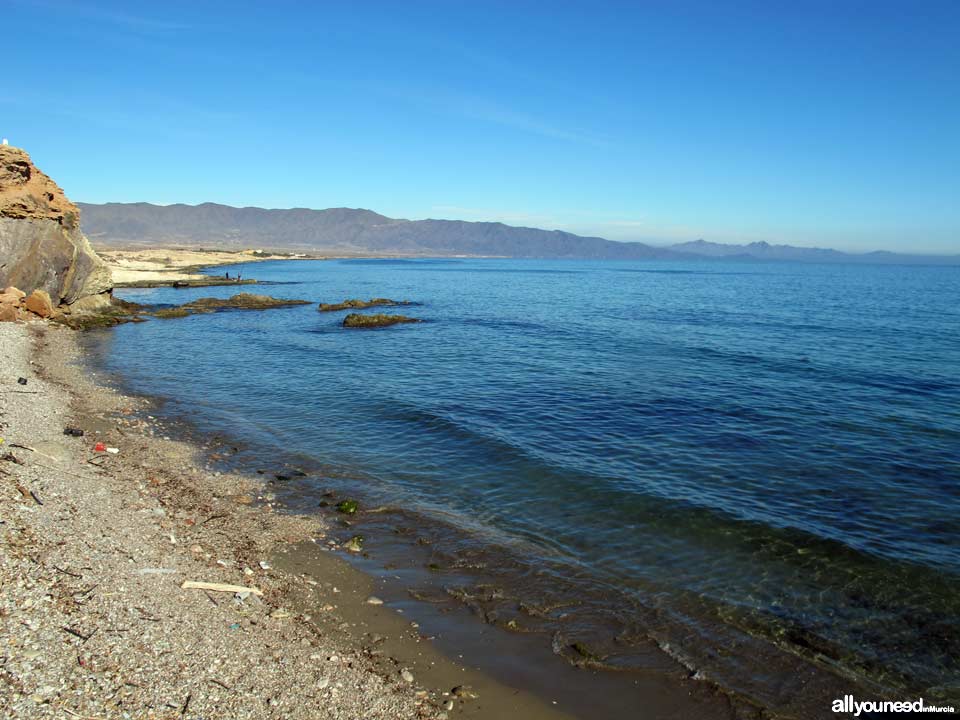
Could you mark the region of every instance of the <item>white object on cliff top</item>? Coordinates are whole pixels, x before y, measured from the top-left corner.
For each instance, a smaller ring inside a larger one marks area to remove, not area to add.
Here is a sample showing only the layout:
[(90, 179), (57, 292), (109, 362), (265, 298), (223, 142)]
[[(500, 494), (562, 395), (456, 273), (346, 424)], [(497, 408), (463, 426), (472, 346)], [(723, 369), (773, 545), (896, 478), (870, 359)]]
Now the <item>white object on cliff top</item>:
[(7, 138), (3, 138), (2, 141), (2, 145), (6, 146), (9, 145), (8, 139)]

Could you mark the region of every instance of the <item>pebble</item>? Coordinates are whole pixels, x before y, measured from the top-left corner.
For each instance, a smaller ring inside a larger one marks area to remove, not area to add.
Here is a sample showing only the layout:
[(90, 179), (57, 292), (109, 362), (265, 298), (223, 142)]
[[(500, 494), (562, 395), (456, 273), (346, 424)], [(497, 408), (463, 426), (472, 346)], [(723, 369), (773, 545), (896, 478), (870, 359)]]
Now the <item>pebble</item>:
[(321, 677), (318, 681), (317, 685), (320, 690), (326, 689), (329, 686), (330, 682), (329, 678), (325, 677)]
[(400, 675), (403, 680), (408, 683), (414, 683), (414, 677), (412, 673), (407, 669), (402, 669)]
[(372, 605), (383, 605), (385, 601), (375, 596), (371, 596), (367, 598), (366, 603)]

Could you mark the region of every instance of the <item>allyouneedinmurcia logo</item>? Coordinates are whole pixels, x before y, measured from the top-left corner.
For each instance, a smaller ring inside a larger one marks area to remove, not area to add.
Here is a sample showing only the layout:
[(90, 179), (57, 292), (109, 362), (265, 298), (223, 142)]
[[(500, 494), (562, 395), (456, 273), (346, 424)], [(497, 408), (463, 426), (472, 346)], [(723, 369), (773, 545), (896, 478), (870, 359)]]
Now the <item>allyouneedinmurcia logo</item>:
[(927, 705), (922, 698), (911, 701), (856, 701), (852, 695), (846, 695), (841, 699), (833, 700), (832, 709), (833, 713), (849, 713), (858, 718), (863, 713), (871, 714), (876, 713), (918, 713), (922, 712), (937, 713), (955, 713), (954, 707), (948, 706)]

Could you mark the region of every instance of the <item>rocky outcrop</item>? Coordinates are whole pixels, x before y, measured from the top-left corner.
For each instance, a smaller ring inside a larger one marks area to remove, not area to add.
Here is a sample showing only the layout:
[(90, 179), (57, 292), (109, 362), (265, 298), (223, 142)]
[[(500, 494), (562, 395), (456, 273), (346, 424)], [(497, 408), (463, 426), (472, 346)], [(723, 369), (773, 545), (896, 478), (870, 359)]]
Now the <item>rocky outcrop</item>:
[(36, 168), (25, 151), (9, 146), (0, 146), (0, 287), (15, 286), (29, 295), (37, 291), (47, 293), (52, 308), (60, 306), (64, 312), (98, 310), (110, 305), (112, 285), (110, 270), (92, 248), (80, 229), (78, 209), (52, 180)]
[(210, 313), (220, 310), (236, 309), (243, 310), (260, 310), (309, 304), (309, 301), (280, 299), (269, 296), (246, 293), (240, 293), (225, 299), (221, 298), (200, 298), (191, 302), (178, 306), (156, 310), (151, 313), (154, 317), (165, 319), (178, 318), (196, 314)]
[(321, 303), (318, 308), (320, 312), (324, 312), (339, 311), (347, 309), (364, 309), (377, 306), (396, 306), (409, 305), (414, 304), (409, 301), (397, 301), (385, 298), (375, 298), (368, 301), (356, 299), (348, 299), (340, 303), (333, 304)]
[(397, 324), (416, 323), (423, 322), (418, 319), (400, 315), (378, 314), (362, 314), (354, 313), (346, 316), (343, 321), (342, 325), (346, 328), (375, 328), (384, 327)]

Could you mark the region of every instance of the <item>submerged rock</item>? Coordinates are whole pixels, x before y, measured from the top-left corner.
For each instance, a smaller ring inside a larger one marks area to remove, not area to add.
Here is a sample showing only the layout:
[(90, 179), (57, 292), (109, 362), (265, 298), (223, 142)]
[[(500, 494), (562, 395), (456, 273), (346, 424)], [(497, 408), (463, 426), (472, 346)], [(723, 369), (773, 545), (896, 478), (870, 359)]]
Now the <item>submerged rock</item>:
[(318, 308), (320, 312), (327, 312), (338, 311), (348, 309), (363, 309), (378, 306), (394, 306), (411, 305), (411, 301), (397, 301), (385, 298), (375, 298), (368, 301), (356, 299), (348, 299), (340, 303), (332, 304), (321, 303)]
[(363, 314), (353, 313), (346, 316), (343, 321), (343, 327), (348, 328), (371, 328), (384, 327), (396, 324), (409, 323), (416, 323), (423, 322), (419, 319), (400, 315), (378, 314), (365, 315)]
[(362, 552), (364, 539), (363, 536), (357, 535), (352, 537), (341, 546), (349, 552), (359, 553)]

